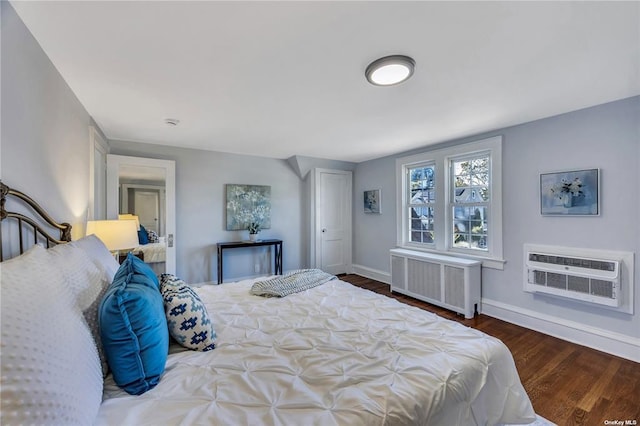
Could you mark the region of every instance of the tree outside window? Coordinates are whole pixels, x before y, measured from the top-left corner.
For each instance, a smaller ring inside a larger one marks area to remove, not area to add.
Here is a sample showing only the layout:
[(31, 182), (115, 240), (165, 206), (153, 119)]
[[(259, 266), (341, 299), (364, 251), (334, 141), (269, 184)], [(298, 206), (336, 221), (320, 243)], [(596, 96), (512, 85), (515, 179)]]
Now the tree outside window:
[(488, 251), (488, 218), (490, 201), (490, 159), (488, 155), (456, 160), (451, 160), (452, 181), (453, 181), (451, 198), (452, 220), (452, 247), (470, 249)]

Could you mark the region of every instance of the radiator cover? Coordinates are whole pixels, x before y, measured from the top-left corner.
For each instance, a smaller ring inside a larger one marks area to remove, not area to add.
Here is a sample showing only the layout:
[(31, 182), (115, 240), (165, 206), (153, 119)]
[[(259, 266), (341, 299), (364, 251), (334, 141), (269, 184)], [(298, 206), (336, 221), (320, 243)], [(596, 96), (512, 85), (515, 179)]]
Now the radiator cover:
[(467, 318), (472, 318), (479, 308), (481, 295), (481, 262), (455, 257), (403, 249), (391, 249), (390, 253), (391, 257), (391, 272), (392, 280), (391, 291), (401, 293), (454, 311), (462, 314)]

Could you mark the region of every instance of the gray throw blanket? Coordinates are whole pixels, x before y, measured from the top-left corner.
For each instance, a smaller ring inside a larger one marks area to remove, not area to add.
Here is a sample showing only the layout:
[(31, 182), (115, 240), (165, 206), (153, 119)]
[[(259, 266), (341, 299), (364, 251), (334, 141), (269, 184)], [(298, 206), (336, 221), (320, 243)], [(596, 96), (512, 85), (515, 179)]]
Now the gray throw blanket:
[(250, 291), (250, 294), (267, 297), (284, 297), (290, 294), (303, 291), (314, 287), (337, 278), (337, 277), (324, 272), (318, 269), (302, 269), (290, 272), (283, 276), (279, 276), (268, 280), (258, 281), (253, 285)]

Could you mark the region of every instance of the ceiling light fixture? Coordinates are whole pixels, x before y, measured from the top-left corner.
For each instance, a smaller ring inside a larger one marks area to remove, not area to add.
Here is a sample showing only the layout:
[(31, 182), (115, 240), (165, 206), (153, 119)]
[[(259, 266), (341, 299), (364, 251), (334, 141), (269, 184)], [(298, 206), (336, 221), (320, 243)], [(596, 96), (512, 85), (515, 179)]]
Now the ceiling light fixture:
[(366, 68), (365, 75), (367, 79), (371, 84), (381, 86), (389, 86), (398, 84), (410, 78), (413, 74), (415, 66), (415, 62), (411, 57), (400, 55), (393, 55), (381, 58), (373, 62)]
[(177, 126), (180, 122), (180, 120), (173, 118), (167, 118), (166, 120), (165, 118), (165, 123), (170, 126)]

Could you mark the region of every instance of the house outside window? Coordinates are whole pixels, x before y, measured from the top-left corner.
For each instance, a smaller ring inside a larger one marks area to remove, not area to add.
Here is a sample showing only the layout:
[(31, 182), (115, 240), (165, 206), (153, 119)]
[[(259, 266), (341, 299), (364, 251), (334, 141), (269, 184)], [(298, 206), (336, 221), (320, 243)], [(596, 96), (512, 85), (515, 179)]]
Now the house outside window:
[(398, 194), (397, 207), (398, 211), (397, 246), (405, 248), (482, 260), (484, 266), (501, 269), (504, 262), (502, 258), (501, 154), (502, 136), (498, 136), (478, 141), (421, 153), (396, 159)]
[(450, 160), (451, 181), (449, 198), (450, 202), (449, 207), (451, 214), (452, 221), (450, 229), (452, 233), (450, 237), (452, 248), (478, 250), (484, 252), (488, 251), (488, 234), (491, 186), (490, 178), (491, 172), (490, 154), (482, 154), (460, 159), (454, 159)]
[(424, 244), (433, 245), (435, 241), (434, 226), (435, 188), (435, 178), (434, 165), (427, 163), (407, 168), (408, 193), (408, 211), (410, 218), (410, 241)]

